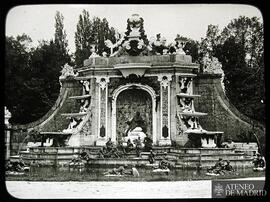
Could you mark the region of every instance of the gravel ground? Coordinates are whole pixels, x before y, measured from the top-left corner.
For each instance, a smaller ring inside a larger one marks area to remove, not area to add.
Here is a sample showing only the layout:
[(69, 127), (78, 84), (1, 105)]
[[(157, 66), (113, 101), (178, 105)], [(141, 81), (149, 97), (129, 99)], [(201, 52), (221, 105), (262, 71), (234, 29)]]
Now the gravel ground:
[[(211, 198), (211, 180), (199, 180), (201, 181), (196, 181), (152, 182), (98, 182), (94, 181), (88, 182), (45, 182), (23, 181), (6, 181), (7, 190), (13, 197), (23, 199), (44, 199), (67, 198), (94, 198), (98, 199), (105, 198), (172, 198)], [(242, 178), (245, 180), (264, 180), (264, 177), (259, 177), (257, 178)]]

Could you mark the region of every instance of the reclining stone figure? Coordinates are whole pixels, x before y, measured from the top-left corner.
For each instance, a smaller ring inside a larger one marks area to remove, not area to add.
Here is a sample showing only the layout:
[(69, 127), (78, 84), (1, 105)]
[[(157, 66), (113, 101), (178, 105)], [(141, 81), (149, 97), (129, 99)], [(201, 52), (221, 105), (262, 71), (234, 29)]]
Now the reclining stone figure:
[(265, 161), (263, 157), (258, 153), (257, 152), (256, 156), (252, 162), (254, 166), (253, 169), (253, 171), (264, 171), (265, 169)]
[(219, 158), (219, 159), (214, 166), (213, 166), (207, 170), (207, 174), (210, 175), (222, 175), (230, 173), (235, 172), (235, 171), (231, 165), (230, 166), (230, 161), (228, 160), (224, 160), (221, 158)]

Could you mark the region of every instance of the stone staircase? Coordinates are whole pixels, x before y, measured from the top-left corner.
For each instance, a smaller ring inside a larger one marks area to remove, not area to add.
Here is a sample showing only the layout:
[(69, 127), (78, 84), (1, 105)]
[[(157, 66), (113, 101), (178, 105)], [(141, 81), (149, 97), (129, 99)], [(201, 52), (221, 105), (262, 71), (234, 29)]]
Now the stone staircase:
[[(88, 162), (88, 166), (97, 167), (112, 167), (127, 164), (134, 164), (138, 166), (144, 166), (145, 164), (149, 164), (148, 158), (149, 152), (141, 152), (141, 157), (137, 157), (135, 150), (133, 150), (121, 158), (98, 158), (98, 152), (103, 147), (95, 146), (91, 146), (87, 147), (31, 147), (26, 151), (21, 151), (20, 154), (26, 163), (30, 163), (34, 160), (42, 165), (68, 165), (68, 162), (72, 160), (73, 158), (78, 156), (80, 152), (84, 149), (89, 153), (91, 159)], [(182, 148), (164, 147), (158, 146), (160, 147), (153, 147), (153, 151), (156, 155), (155, 159), (158, 163), (165, 155), (176, 169), (196, 168), (200, 165), (202, 168), (206, 168), (212, 166), (216, 163), (219, 158), (230, 161), (232, 166), (236, 168), (239, 167), (251, 167), (253, 158), (243, 152), (236, 152), (235, 148)], [(16, 160), (20, 157), (18, 156), (11, 157), (11, 161)]]
[[(92, 160), (89, 161), (89, 164), (98, 165), (118, 165), (142, 162), (138, 164), (144, 164), (148, 163), (148, 158), (149, 152), (141, 152), (141, 158), (137, 157), (135, 150), (133, 150), (127, 154), (122, 158), (98, 158), (98, 152), (103, 147), (97, 146), (91, 146), (87, 147), (29, 147), (27, 151), (21, 151), (20, 154), (22, 158), (25, 162), (29, 164), (34, 160), (39, 163), (43, 165), (52, 165), (57, 164), (62, 165), (66, 164), (75, 157), (77, 157), (83, 149), (88, 152), (89, 155)], [(172, 147), (153, 147), (153, 151), (157, 154), (156, 155), (157, 160), (162, 158), (166, 153), (163, 152), (169, 152)], [(10, 161), (14, 161), (19, 159), (19, 155), (15, 156), (11, 156)], [(169, 155), (169, 153), (166, 154)]]
[(253, 142), (248, 143), (244, 143), (234, 142), (228, 145), (230, 146), (230, 147), (235, 149), (235, 152), (238, 153), (246, 153), (244, 154), (249, 155), (251, 156), (255, 154), (257, 151), (258, 153), (258, 144)]
[(209, 149), (205, 148), (200, 148), (196, 149), (182, 149), (178, 150), (174, 149), (171, 150), (171, 154), (175, 155), (176, 160), (175, 167), (178, 168), (195, 168), (199, 166), (199, 164), (202, 168), (206, 168), (212, 166), (217, 162), (220, 157), (224, 160), (228, 160), (230, 161), (232, 166), (235, 167), (243, 166), (248, 167), (252, 167), (252, 163), (251, 163), (253, 159), (252, 156), (246, 155), (243, 151), (242, 153), (238, 152), (236, 152), (234, 148), (219, 148), (215, 149), (213, 148)]

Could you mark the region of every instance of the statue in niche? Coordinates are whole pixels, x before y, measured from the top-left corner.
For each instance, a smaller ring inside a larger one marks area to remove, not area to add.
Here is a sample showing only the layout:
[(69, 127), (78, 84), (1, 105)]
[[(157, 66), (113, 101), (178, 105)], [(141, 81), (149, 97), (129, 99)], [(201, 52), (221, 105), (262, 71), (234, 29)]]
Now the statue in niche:
[(180, 87), (181, 91), (181, 93), (188, 93), (189, 89), (190, 89), (191, 79), (192, 78), (186, 77), (185, 78), (181, 78), (179, 82)]
[(190, 122), (191, 120), (192, 125), (191, 123), (192, 126), (192, 129), (196, 129), (197, 128), (196, 119), (195, 117), (191, 117)]
[(83, 95), (89, 94), (90, 88), (90, 82), (86, 80), (82, 81), (79, 82), (83, 85)]
[(81, 123), (82, 119), (80, 119), (82, 118), (78, 119), (74, 117), (72, 117), (71, 116), (70, 121), (68, 128), (63, 130), (64, 133), (69, 133), (73, 132), (74, 128), (75, 130), (77, 126)]
[(183, 112), (188, 112), (192, 111), (192, 98), (187, 98), (183, 97), (185, 98), (180, 98), (180, 107), (182, 108)]
[(133, 130), (137, 127), (140, 127), (142, 130), (142, 132), (146, 133), (146, 126), (145, 122), (142, 118), (140, 114), (141, 113), (137, 111), (135, 114), (135, 115), (131, 120), (126, 122), (129, 126), (127, 130), (126, 131), (125, 135), (128, 136), (128, 133)]
[(79, 113), (86, 112), (88, 110), (90, 103), (90, 99), (89, 98), (87, 99), (82, 99), (81, 101), (81, 105)]
[(183, 121), (186, 127), (189, 128), (193, 125), (190, 124), (190, 117), (188, 117), (182, 116), (181, 118)]
[(186, 125), (188, 129), (193, 129), (191, 130), (198, 129), (202, 129), (199, 123), (198, 118), (199, 117), (189, 117), (189, 118), (186, 123), (188, 123)]

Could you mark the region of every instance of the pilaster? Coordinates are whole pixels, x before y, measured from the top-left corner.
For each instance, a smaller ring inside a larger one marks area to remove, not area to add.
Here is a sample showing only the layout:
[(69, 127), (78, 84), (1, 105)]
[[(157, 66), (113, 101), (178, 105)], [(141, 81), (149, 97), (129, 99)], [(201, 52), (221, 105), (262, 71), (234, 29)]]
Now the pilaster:
[(160, 127), (161, 135), (160, 139), (158, 143), (160, 146), (169, 145), (171, 145), (170, 128), (170, 86), (172, 79), (172, 75), (158, 75), (158, 80), (160, 83), (160, 104), (161, 108)]
[(105, 145), (108, 138), (108, 123), (107, 119), (108, 111), (107, 113), (108, 105), (108, 89), (109, 77), (96, 77), (96, 82), (97, 82), (99, 87), (98, 90), (99, 91), (98, 96), (99, 101), (98, 102), (98, 137), (96, 143), (97, 146), (103, 146)]

